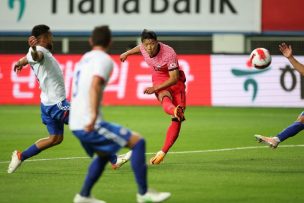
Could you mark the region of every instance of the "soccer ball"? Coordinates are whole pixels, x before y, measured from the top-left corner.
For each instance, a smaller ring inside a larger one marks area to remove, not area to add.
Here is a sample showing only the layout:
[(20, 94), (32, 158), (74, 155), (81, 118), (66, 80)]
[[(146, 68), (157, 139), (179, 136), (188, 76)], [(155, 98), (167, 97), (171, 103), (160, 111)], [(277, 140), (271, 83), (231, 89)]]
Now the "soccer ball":
[(251, 52), (250, 57), (248, 63), (249, 66), (253, 66), (258, 69), (263, 69), (268, 67), (271, 63), (271, 56), (268, 50), (264, 48), (256, 48)]

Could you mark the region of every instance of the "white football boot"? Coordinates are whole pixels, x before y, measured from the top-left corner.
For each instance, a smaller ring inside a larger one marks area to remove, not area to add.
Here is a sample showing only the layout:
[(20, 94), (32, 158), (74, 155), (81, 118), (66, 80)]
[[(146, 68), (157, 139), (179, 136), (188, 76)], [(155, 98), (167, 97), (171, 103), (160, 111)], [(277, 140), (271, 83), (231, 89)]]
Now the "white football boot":
[(99, 200), (93, 197), (86, 197), (79, 195), (81, 194), (76, 194), (73, 200), (74, 203), (106, 203), (105, 201)]
[(278, 144), (279, 146), (280, 141), (278, 137), (267, 137), (260, 135), (254, 135), (256, 139), (259, 143), (264, 143), (268, 145), (272, 148), (274, 149), (277, 148)]
[(117, 156), (117, 160), (115, 164), (112, 164), (112, 167), (114, 170), (119, 169), (119, 168), (130, 160), (132, 153), (132, 151), (130, 151), (125, 154), (119, 155)]
[(151, 190), (149, 190), (143, 195), (137, 194), (137, 202), (140, 203), (155, 203), (162, 202), (168, 199), (171, 195), (171, 193), (167, 192), (159, 192)]
[(7, 172), (10, 173), (11, 173), (15, 172), (17, 168), (21, 165), (22, 161), (21, 160), (21, 152), (20, 152), (16, 150), (12, 153), (11, 160), (11, 161), (8, 167), (8, 168)]

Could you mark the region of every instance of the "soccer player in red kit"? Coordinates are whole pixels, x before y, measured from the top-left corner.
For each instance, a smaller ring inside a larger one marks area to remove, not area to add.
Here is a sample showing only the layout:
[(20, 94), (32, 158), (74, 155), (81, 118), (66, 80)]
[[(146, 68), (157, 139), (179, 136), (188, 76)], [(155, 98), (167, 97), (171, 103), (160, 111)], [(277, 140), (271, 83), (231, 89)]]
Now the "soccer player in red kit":
[(149, 66), (152, 67), (152, 78), (153, 86), (145, 89), (144, 93), (149, 94), (155, 94), (162, 106), (164, 111), (168, 114), (172, 116), (172, 121), (167, 131), (166, 138), (161, 151), (157, 152), (155, 156), (150, 159), (150, 164), (160, 164), (163, 160), (165, 156), (178, 137), (181, 127), (181, 123), (185, 120), (184, 113), (186, 105), (185, 82), (186, 80), (184, 72), (180, 69), (175, 51), (169, 46), (158, 41), (156, 33), (145, 29), (141, 35), (141, 44), (127, 51), (120, 55), (120, 59), (123, 63), (127, 58), (130, 55), (141, 53), (144, 59)]

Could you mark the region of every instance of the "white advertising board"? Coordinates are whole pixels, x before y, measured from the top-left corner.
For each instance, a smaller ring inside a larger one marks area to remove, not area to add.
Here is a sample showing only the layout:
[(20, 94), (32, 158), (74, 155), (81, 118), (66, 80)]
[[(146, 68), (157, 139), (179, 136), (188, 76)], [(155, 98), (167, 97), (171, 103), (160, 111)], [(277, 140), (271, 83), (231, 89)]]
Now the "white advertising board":
[(157, 31), (172, 32), (261, 32), (261, 0), (158, 0), (57, 0), (2, 0), (0, 4), (0, 32), (12, 32), (17, 31), (21, 32), (28, 31), (36, 24), (46, 24), (50, 26), (53, 31), (64, 32), (86, 32), (91, 31), (94, 26), (105, 24), (109, 25), (113, 31), (128, 32), (140, 31), (145, 28)]
[[(212, 106), (250, 106), (283, 107), (300, 107), (304, 106), (304, 80), (297, 71), (294, 70), (288, 60), (282, 56), (272, 56), (272, 62), (269, 68), (262, 70), (247, 67), (246, 63), (249, 56), (213, 55), (211, 57), (211, 89)], [(296, 58), (304, 63), (304, 56)]]

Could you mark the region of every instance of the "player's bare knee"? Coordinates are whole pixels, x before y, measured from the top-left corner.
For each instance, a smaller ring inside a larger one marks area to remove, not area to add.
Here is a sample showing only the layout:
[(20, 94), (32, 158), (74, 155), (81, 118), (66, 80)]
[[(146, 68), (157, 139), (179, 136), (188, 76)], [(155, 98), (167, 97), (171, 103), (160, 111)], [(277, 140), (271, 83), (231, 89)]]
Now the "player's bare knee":
[(63, 140), (63, 136), (58, 136), (58, 139), (56, 141), (56, 145), (61, 144)]
[(127, 147), (129, 148), (133, 148), (139, 141), (143, 139), (140, 135), (140, 134), (136, 132), (132, 132), (132, 134), (130, 138), (128, 144), (127, 142)]
[(161, 103), (163, 99), (165, 97), (166, 97), (170, 98), (172, 101), (172, 96), (169, 91), (160, 91), (162, 92), (158, 93), (158, 98)]
[(63, 136), (55, 135), (54, 136), (50, 136), (49, 139), (49, 145), (54, 146), (60, 144), (63, 140)]

